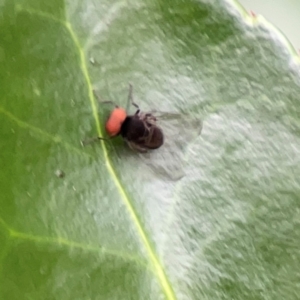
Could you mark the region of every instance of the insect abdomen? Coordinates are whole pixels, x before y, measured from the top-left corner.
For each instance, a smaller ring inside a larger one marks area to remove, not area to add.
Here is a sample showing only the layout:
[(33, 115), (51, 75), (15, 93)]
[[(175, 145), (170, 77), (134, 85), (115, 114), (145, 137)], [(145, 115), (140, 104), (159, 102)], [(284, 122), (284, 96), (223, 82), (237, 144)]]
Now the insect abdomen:
[(159, 127), (153, 126), (150, 130), (149, 140), (145, 143), (145, 147), (146, 147), (149, 149), (156, 149), (162, 146), (164, 142), (164, 138), (162, 130)]

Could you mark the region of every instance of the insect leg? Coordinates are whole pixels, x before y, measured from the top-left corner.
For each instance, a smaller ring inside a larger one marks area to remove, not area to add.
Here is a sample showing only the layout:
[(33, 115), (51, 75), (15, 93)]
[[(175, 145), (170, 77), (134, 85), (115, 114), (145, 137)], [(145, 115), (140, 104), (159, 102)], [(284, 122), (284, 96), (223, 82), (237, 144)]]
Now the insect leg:
[(149, 151), (145, 148), (141, 146), (136, 144), (136, 143), (130, 141), (126, 141), (129, 147), (133, 150), (141, 153), (145, 153)]
[(137, 108), (138, 112), (140, 111), (139, 107), (133, 100), (133, 88), (132, 84), (129, 84), (129, 91), (128, 96), (127, 111), (128, 109), (129, 103), (130, 103)]
[(156, 124), (154, 123), (158, 120), (157, 119), (152, 113), (146, 113), (145, 116), (147, 121), (152, 122), (150, 123)]
[(116, 107), (120, 107), (119, 106), (115, 104), (116, 103), (110, 100), (104, 100), (104, 101), (97, 95), (95, 90), (93, 90), (93, 93), (95, 97), (99, 102), (99, 103), (104, 104), (112, 104)]
[(86, 146), (87, 145), (95, 142), (96, 141), (101, 140), (108, 141), (109, 139), (110, 138), (97, 137), (93, 137), (95, 138), (91, 138), (84, 140), (82, 140), (81, 143), (82, 146)]

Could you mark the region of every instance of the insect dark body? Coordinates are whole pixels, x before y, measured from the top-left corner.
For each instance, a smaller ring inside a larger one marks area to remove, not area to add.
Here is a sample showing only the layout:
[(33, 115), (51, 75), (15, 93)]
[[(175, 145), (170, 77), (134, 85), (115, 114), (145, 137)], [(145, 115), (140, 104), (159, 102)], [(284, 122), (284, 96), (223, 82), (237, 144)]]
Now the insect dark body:
[[(137, 104), (133, 102), (132, 97), (132, 87), (130, 84), (128, 100), (137, 108), (137, 110), (134, 115), (128, 115), (125, 109), (115, 106), (108, 119), (105, 125), (106, 131), (110, 138), (112, 138), (121, 135), (125, 141), (126, 141), (130, 148), (139, 152), (146, 152), (150, 150), (156, 149), (162, 146), (164, 142), (164, 136), (162, 130), (156, 124), (156, 117), (150, 113), (145, 113), (141, 112)], [(82, 142), (83, 145), (87, 144), (95, 140), (94, 138)], [(107, 140), (106, 138), (101, 137), (97, 137), (96, 139)]]
[(131, 148), (140, 152), (145, 152), (149, 150), (157, 149), (163, 145), (164, 139), (162, 130), (156, 125), (156, 121), (155, 117), (151, 114), (143, 114), (138, 109), (134, 116), (127, 116), (121, 127), (120, 134)]

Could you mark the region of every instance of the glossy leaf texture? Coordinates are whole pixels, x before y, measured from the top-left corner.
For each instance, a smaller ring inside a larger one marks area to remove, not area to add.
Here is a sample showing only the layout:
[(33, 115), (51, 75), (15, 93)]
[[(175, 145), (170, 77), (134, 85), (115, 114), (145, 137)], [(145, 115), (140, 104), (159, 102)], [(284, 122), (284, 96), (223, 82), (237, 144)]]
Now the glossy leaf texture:
[[(1, 91), (0, 114), (0, 191), (0, 299), (94, 299), (155, 299), (244, 299), (296, 299), (300, 292), (300, 214), (300, 140), (299, 63), (285, 40), (269, 25), (249, 16), (232, 1), (180, 0), (77, 1), (1, 0), (0, 5), (0, 85)], [(104, 123), (111, 107), (98, 102), (93, 91), (103, 100), (112, 100), (125, 108), (129, 82), (133, 83), (135, 100), (144, 111), (155, 110), (174, 114), (173, 118), (161, 118), (159, 122), (165, 133), (167, 143), (161, 148), (145, 155), (134, 153), (119, 139), (81, 147), (80, 140), (104, 134)]]

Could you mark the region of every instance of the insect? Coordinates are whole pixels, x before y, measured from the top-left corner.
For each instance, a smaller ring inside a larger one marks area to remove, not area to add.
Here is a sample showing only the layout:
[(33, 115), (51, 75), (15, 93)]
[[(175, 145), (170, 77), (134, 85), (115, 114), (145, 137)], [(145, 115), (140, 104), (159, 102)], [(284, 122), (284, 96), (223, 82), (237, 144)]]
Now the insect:
[[(105, 125), (106, 131), (110, 138), (113, 138), (117, 136), (121, 135), (130, 148), (137, 151), (141, 153), (145, 153), (149, 150), (153, 150), (158, 148), (162, 146), (164, 142), (164, 137), (162, 129), (156, 125), (157, 118), (151, 113), (142, 113), (139, 107), (133, 100), (132, 92), (133, 88), (131, 84), (129, 86), (128, 102), (130, 101), (132, 105), (136, 107), (137, 109), (134, 115), (128, 115), (126, 110), (116, 105), (112, 111)], [(95, 139), (108, 140), (102, 137), (98, 137)], [(85, 144), (89, 143), (91, 141), (87, 141), (82, 143)]]

